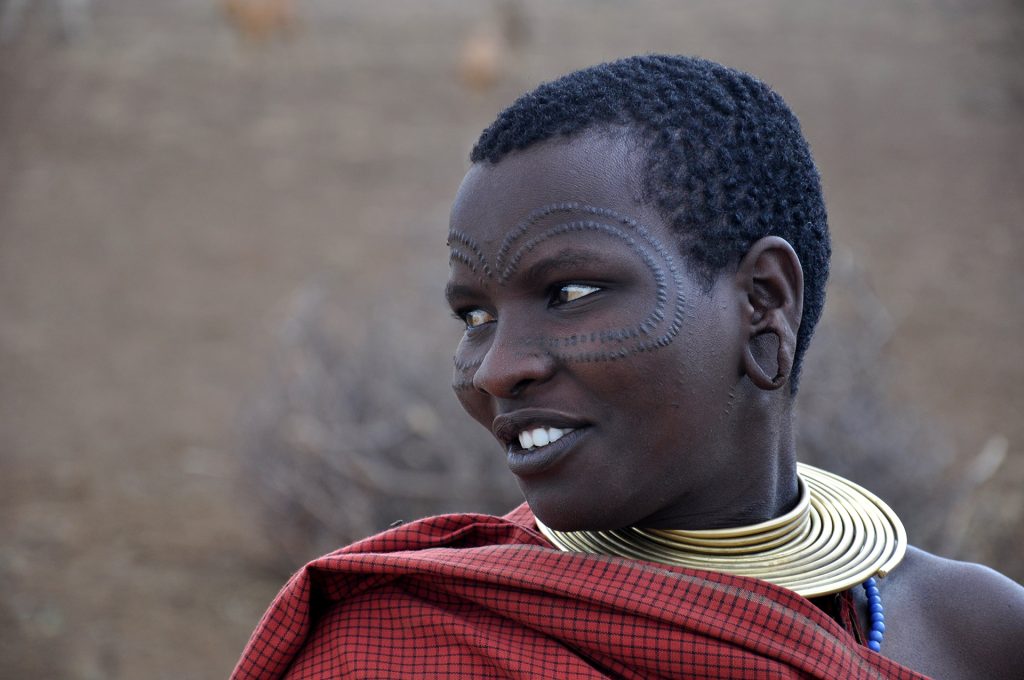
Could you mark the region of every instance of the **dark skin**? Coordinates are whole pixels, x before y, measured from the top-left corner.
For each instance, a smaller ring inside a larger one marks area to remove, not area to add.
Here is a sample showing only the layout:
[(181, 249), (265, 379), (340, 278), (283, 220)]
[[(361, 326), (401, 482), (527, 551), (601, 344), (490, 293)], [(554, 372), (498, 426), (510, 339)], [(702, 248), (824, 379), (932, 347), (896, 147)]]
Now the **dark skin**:
[[(802, 270), (792, 247), (779, 237), (763, 237), (707, 287), (679, 253), (678, 237), (640, 197), (641, 152), (628, 130), (589, 131), (568, 140), (551, 140), (509, 155), (497, 165), (477, 164), (470, 169), (455, 200), (451, 216), (449, 303), (468, 327), (456, 353), (454, 387), (466, 411), (498, 438), (531, 509), (550, 527), (565, 530), (641, 527), (699, 529), (745, 525), (776, 517), (794, 506), (797, 491), (790, 377), (804, 296)], [(882, 653), (896, 661), (939, 678), (1012, 678), (1024, 674), (1024, 588), (984, 567), (945, 560), (911, 547), (903, 563), (879, 583), (888, 625)], [(537, 430), (566, 432), (555, 442), (526, 451), (518, 434)], [(861, 589), (854, 589), (862, 611), (866, 611)]]

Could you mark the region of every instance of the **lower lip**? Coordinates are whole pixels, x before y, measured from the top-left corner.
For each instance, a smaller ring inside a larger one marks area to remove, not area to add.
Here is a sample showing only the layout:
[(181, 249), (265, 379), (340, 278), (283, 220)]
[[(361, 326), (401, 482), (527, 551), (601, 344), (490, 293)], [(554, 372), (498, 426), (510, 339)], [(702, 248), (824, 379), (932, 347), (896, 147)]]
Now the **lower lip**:
[(512, 473), (520, 477), (526, 477), (536, 475), (545, 471), (557, 464), (576, 444), (584, 435), (588, 428), (578, 428), (564, 435), (556, 441), (545, 446), (529, 450), (518, 449), (508, 451), (507, 455), (508, 465)]

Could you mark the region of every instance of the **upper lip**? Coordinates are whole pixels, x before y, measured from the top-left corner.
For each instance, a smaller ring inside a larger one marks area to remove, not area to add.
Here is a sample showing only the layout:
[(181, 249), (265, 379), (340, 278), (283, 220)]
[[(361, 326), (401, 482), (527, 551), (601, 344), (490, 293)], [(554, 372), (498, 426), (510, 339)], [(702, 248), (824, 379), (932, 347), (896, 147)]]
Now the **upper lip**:
[(500, 415), (494, 418), (491, 429), (496, 438), (506, 445), (512, 444), (523, 430), (541, 427), (553, 427), (563, 429), (574, 429), (586, 426), (586, 422), (577, 417), (557, 411), (545, 409), (528, 408)]

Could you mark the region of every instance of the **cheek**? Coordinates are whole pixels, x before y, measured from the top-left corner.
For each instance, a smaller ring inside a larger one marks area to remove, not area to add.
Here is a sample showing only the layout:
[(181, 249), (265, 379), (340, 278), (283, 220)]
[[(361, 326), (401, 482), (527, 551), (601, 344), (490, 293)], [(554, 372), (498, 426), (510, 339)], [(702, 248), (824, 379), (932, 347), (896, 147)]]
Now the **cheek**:
[(492, 417), (488, 411), (488, 400), (473, 386), (473, 377), (478, 364), (461, 362), (457, 354), (454, 360), (452, 387), (454, 394), (467, 414), (490, 431)]
[(600, 367), (599, 379), (604, 381), (606, 395), (615, 395), (616, 408), (629, 415), (629, 425), (632, 435), (643, 441), (660, 441), (678, 436), (680, 430), (690, 431), (702, 427), (700, 419), (713, 398), (707, 391), (707, 382), (693, 364), (692, 352), (684, 351), (685, 343), (676, 343), (661, 349), (620, 359)]
[(453, 364), (452, 388), (461, 401), (464, 392), (473, 390), (473, 378), (476, 370), (482, 362), (478, 359), (472, 359), (466, 358), (464, 350), (465, 343), (464, 339), (460, 344), (456, 353), (452, 358)]

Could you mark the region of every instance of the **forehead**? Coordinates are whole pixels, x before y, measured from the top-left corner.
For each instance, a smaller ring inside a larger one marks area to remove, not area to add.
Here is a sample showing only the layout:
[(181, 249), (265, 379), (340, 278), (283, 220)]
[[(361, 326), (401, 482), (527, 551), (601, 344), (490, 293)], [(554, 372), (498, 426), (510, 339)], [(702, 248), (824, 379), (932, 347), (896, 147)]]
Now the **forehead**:
[(464, 179), (453, 204), (450, 226), (453, 231), (469, 234), (484, 248), (493, 247), (526, 216), (540, 207), (564, 203), (576, 203), (608, 209), (654, 226), (661, 219), (642, 203), (642, 152), (633, 136), (622, 130), (616, 133), (588, 132), (570, 139), (553, 139), (518, 152), (512, 152), (497, 164), (478, 163), (472, 166)]

